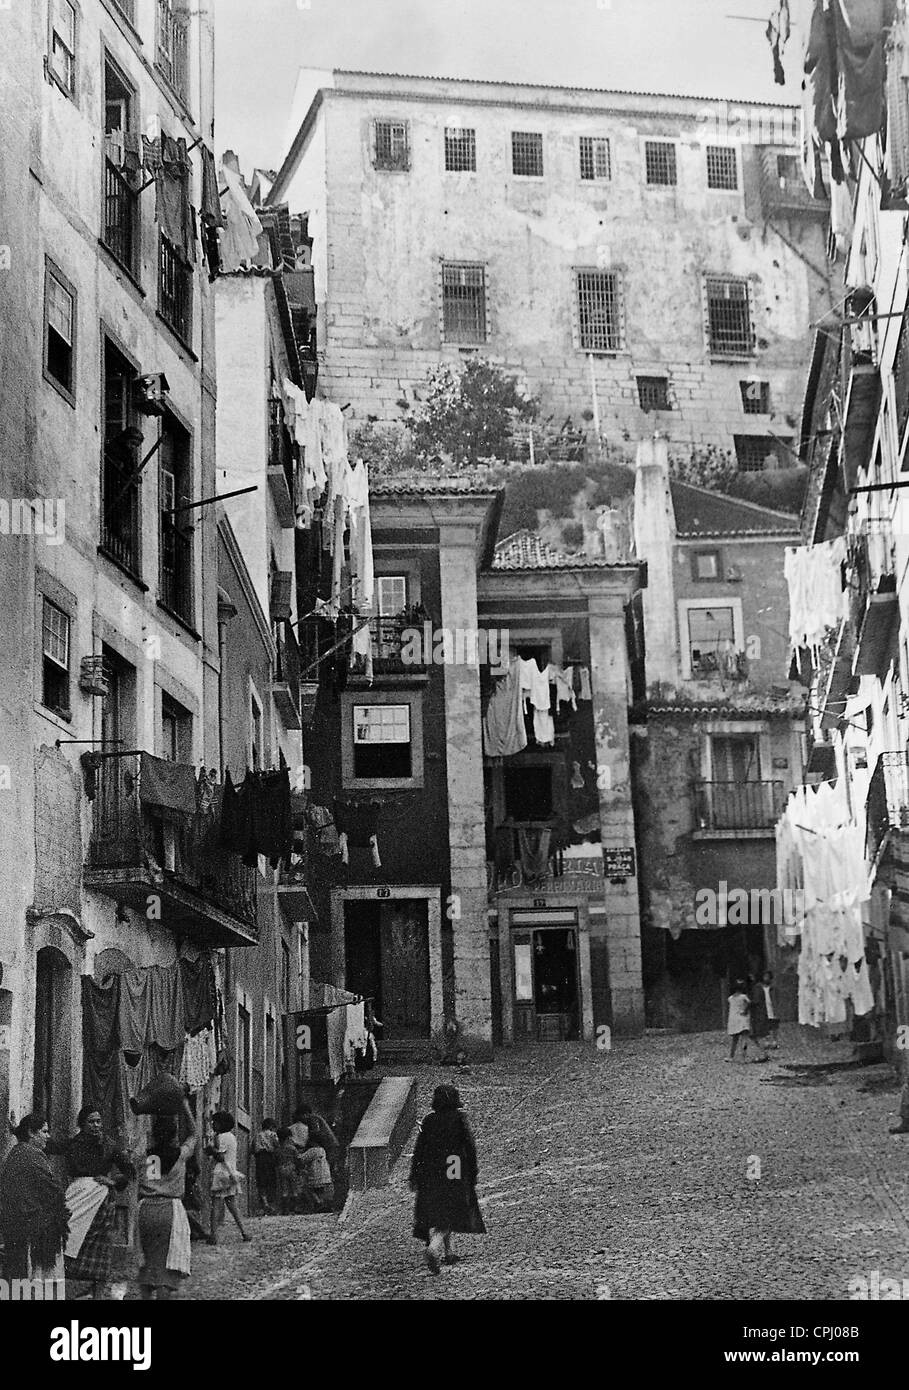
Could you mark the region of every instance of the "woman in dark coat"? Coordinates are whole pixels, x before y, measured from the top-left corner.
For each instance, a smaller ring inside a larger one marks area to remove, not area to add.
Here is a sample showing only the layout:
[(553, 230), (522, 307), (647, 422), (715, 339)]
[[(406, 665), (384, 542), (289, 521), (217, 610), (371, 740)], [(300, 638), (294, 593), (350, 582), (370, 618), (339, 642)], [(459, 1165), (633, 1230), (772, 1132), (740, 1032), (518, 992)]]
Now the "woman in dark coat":
[(463, 1112), (458, 1092), (453, 1086), (441, 1085), (434, 1092), (431, 1111), (421, 1123), (411, 1165), (410, 1184), (416, 1195), (413, 1235), (425, 1242), (424, 1260), (433, 1274), (439, 1274), (443, 1255), (446, 1263), (453, 1263), (450, 1247), (451, 1232), (486, 1234), (476, 1194), (478, 1171), (475, 1141)]
[(36, 1112), (25, 1117), (15, 1131), (18, 1143), (8, 1156), (0, 1174), (0, 1236), (3, 1242), (2, 1274), (7, 1280), (24, 1279), (62, 1280), (64, 1276), (63, 1253), (68, 1234), (70, 1214), (65, 1203), (64, 1189), (54, 1174), (44, 1152), (49, 1137), (46, 1117)]

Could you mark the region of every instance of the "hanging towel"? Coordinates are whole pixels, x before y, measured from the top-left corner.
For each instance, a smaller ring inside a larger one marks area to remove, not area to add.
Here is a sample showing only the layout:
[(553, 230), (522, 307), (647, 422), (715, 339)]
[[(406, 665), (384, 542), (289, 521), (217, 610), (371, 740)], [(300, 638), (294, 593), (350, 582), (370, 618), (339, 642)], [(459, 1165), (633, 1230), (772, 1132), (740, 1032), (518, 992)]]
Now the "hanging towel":
[(329, 1074), (332, 1082), (336, 1084), (343, 1077), (345, 1068), (345, 1041), (347, 1025), (347, 1010), (345, 1006), (339, 1006), (332, 1009), (327, 1016), (327, 1045)]
[(190, 194), (191, 165), (185, 139), (175, 140), (164, 134), (161, 138), (161, 166), (156, 173), (156, 216), (161, 230), (179, 257), (187, 266), (195, 265), (195, 244), (194, 222)]
[(119, 1020), (120, 1044), (124, 1052), (135, 1054), (144, 1053), (149, 1030), (150, 984), (148, 971), (134, 969), (123, 972), (120, 977)]
[(196, 814), (197, 804), (197, 791), (196, 778), (192, 767), (157, 758), (143, 751), (140, 758), (140, 777), (139, 796), (142, 803), (161, 809), (170, 810), (190, 818)]

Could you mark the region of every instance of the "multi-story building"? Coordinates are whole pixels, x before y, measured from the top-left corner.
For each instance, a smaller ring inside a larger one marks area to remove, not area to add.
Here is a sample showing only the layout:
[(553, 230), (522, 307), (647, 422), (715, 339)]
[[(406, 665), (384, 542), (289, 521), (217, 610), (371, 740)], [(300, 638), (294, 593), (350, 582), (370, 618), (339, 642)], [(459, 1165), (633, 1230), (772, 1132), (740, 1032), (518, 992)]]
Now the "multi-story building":
[[(382, 481), (370, 492), (377, 597), (371, 623), (372, 669), (324, 667), (312, 726), (304, 736), (314, 804), (350, 834), (347, 863), (333, 853), (330, 834), (312, 854), (312, 886), (321, 929), (310, 936), (312, 976), (370, 998), (381, 1024), (380, 1049), (393, 1057), (425, 1055), (433, 1039), (442, 1048), (453, 1025), (471, 1056), (488, 1055), (492, 1042), (572, 1037), (592, 1040), (601, 1025), (633, 1033), (643, 1028), (640, 944), (628, 743), (629, 669), (625, 632), (640, 577), (636, 562), (571, 561), (527, 534), (495, 543), (502, 498), (480, 481)], [(589, 682), (580, 698), (560, 707), (551, 738), (508, 754), (484, 746), (483, 712), (493, 667), (520, 657), (548, 666), (583, 668)], [(526, 875), (522, 857), (532, 837), (535, 861)]]
[[(848, 910), (860, 912), (860, 930), (851, 963), (863, 950), (874, 997), (874, 1011), (856, 1008), (860, 1028), (852, 1035), (881, 1041), (895, 1062), (906, 1067), (899, 1029), (909, 1023), (909, 849), (905, 840), (909, 817), (909, 645), (906, 574), (909, 557), (909, 507), (904, 476), (909, 418), (909, 341), (907, 325), (907, 213), (904, 195), (909, 165), (909, 103), (907, 97), (909, 34), (905, 4), (894, 6), (893, 26), (877, 35), (886, 63), (886, 89), (860, 85), (862, 125), (844, 151), (844, 173), (831, 230), (838, 250), (841, 309), (821, 321), (809, 367), (801, 432), (810, 477), (802, 521), (803, 557), (813, 565), (843, 564), (844, 589), (836, 612), (816, 599), (801, 607), (800, 631), (815, 630), (815, 646), (799, 654), (810, 703), (808, 782), (845, 788), (838, 825), (822, 826), (803, 847), (806, 856), (833, 831), (855, 831), (864, 849), (864, 868), (855, 876)], [(798, 940), (806, 984), (801, 1010), (813, 1022), (819, 1010), (812, 998), (812, 934)], [(838, 1000), (827, 997), (820, 1012), (830, 1019), (842, 1018)]]
[(656, 439), (639, 447), (634, 512), (636, 552), (648, 565), (648, 586), (643, 595), (647, 691), (636, 707), (632, 732), (634, 798), (641, 871), (645, 985), (649, 1025), (697, 1031), (722, 1027), (730, 981), (780, 964), (780, 1008), (793, 1014), (795, 986), (791, 957), (776, 958), (782, 907), (766, 895), (776, 884), (775, 825), (790, 788), (802, 781), (805, 724), (804, 691), (786, 678), (788, 596), (783, 571), (785, 547), (798, 543), (797, 521), (791, 517), (669, 479), (666, 441)]
[(266, 198), (309, 214), (325, 394), (351, 405), (350, 420), (405, 423), (421, 397), (428, 370), (479, 352), (502, 364), (542, 398), (540, 432), (566, 425), (591, 444), (615, 446), (653, 431), (654, 415), (681, 458), (708, 447), (735, 453), (741, 470), (791, 464), (809, 323), (830, 307), (822, 205), (809, 197), (801, 177), (796, 108), (667, 96), (358, 72), (302, 70), (294, 104), (292, 144)]

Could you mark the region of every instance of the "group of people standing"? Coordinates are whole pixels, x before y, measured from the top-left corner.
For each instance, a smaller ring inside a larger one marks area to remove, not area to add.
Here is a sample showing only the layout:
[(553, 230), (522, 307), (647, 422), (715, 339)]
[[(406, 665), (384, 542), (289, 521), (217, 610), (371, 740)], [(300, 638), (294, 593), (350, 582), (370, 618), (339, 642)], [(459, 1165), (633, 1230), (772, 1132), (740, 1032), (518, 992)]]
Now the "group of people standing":
[(264, 1214), (269, 1215), (331, 1211), (335, 1200), (335, 1174), (340, 1154), (339, 1143), (327, 1121), (306, 1103), (295, 1110), (291, 1125), (279, 1128), (276, 1119), (265, 1118), (254, 1142), (257, 1187)]

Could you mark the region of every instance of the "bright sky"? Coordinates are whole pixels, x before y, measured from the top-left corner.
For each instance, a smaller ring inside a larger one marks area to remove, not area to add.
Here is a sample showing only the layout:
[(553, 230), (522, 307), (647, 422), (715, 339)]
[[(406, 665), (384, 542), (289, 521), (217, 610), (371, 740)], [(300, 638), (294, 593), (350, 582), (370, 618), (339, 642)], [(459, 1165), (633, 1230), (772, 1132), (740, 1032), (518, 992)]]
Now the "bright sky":
[(283, 143), (298, 68), (305, 66), (536, 82), (548, 84), (652, 91), (798, 103), (794, 60), (799, 37), (795, 31), (786, 58), (787, 86), (773, 85), (771, 55), (763, 32), (776, 0), (215, 0), (217, 69), (217, 148), (235, 148), (244, 166), (278, 167), (286, 154)]

